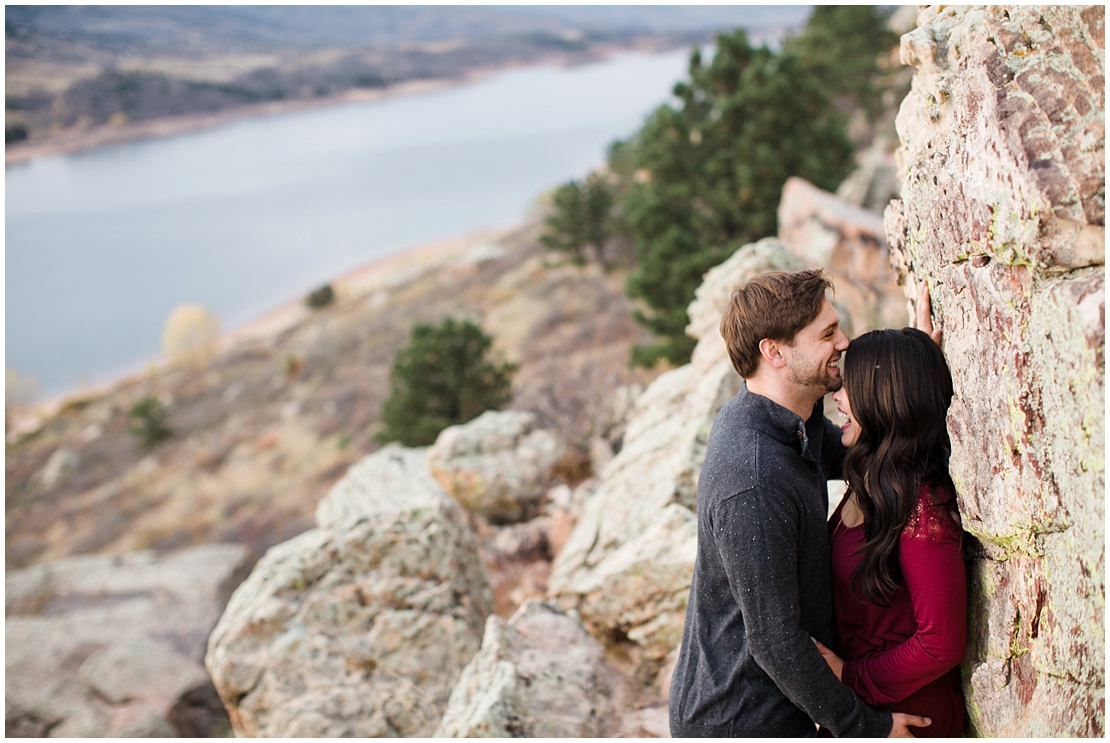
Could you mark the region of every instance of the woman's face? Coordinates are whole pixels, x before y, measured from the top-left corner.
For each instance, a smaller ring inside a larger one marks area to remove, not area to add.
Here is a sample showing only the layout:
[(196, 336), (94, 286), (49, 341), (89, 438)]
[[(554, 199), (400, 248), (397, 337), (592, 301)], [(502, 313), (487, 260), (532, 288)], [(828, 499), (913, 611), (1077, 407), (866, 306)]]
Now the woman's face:
[(840, 389), (833, 394), (833, 399), (836, 403), (839, 411), (848, 421), (840, 426), (842, 433), (842, 443), (846, 446), (850, 446), (855, 443), (859, 436), (860, 429), (852, 414), (850, 403), (846, 388), (842, 386)]

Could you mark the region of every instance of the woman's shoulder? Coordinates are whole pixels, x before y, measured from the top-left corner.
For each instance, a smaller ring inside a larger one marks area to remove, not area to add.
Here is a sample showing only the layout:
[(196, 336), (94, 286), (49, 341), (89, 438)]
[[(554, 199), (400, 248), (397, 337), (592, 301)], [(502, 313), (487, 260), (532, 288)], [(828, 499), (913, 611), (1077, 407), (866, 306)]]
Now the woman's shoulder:
[(950, 487), (944, 484), (926, 482), (921, 485), (914, 508), (903, 530), (903, 537), (934, 540), (953, 539), (960, 540), (962, 532), (955, 494)]

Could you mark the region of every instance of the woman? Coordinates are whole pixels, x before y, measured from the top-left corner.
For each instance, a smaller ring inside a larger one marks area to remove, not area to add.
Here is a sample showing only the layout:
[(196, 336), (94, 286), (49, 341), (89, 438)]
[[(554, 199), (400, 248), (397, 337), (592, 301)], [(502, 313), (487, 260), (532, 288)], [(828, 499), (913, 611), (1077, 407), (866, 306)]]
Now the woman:
[(849, 448), (843, 465), (848, 492), (830, 520), (835, 609), (842, 659), (817, 643), (834, 673), (872, 707), (927, 716), (933, 722), (927, 728), (910, 728), (919, 737), (958, 737), (963, 734), (964, 704), (958, 667), (966, 651), (966, 586), (955, 490), (948, 471), (950, 445), (945, 419), (953, 393), (951, 375), (940, 348), (926, 333), (910, 328), (870, 332), (851, 342), (843, 364), (844, 386), (832, 396), (847, 421), (842, 427), (842, 442)]

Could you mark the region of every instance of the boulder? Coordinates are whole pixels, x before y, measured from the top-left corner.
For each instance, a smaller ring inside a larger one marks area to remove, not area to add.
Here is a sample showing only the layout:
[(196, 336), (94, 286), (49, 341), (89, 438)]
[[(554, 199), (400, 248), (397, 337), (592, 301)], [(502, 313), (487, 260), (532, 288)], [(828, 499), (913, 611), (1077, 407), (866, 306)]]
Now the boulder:
[(821, 190), (804, 180), (794, 177), (786, 181), (778, 210), (779, 238), (785, 246), (800, 257), (809, 268), (824, 268), (834, 280), (835, 298), (845, 331), (851, 337), (877, 328), (905, 326), (911, 322), (897, 275), (891, 266), (882, 217), (835, 195)]
[(8, 735), (79, 737), (181, 736), (204, 737), (229, 733), (231, 726), (202, 663), (207, 638), (234, 587), (243, 579), (250, 565), (247, 549), (238, 545), (203, 545), (161, 555), (149, 550), (120, 556), (92, 555), (45, 563), (6, 574), (6, 731)]
[(605, 660), (603, 647), (577, 621), (533, 598), (526, 603), (507, 621), (495, 615), (488, 618), (481, 649), (463, 671), (436, 733), (437, 737), (611, 737), (620, 729), (619, 709), (626, 693), (620, 674)]
[(965, 675), (970, 721), (976, 734), (994, 736), (1104, 736), (1104, 685), (1104, 519), (1105, 365), (1104, 210), (1105, 206), (1104, 13), (1103, 6), (936, 6), (921, 9), (918, 28), (902, 37), (902, 61), (916, 67), (913, 85), (898, 115), (903, 200), (886, 210), (887, 235), (909, 298), (927, 280), (956, 390), (948, 421), (952, 442), (951, 472), (956, 483), (964, 527), (977, 541), (970, 569), (970, 639)]
[(488, 579), (463, 509), (442, 490), (427, 469), (427, 449), (405, 449), (392, 444), (358, 462), (317, 508), (317, 527), (268, 551), (234, 595), (210, 638), (206, 662), (238, 736), (421, 737), (433, 733), (460, 672), (480, 646), (483, 624), (493, 605)]
[(429, 464), (435, 477), (446, 490), (468, 509), (485, 517), (493, 523), (512, 523), (528, 519), (537, 514), (540, 503), (550, 484), (553, 466), (567, 453), (567, 446), (555, 433), (538, 427), (536, 414), (524, 411), (488, 411), (468, 423), (444, 429), (428, 452)]
[(668, 693), (656, 687), (656, 677), (668, 653), (680, 642), (696, 549), (696, 486), (708, 438), (716, 413), (739, 389), (741, 381), (731, 365), (717, 326), (732, 291), (753, 275), (770, 270), (797, 270), (805, 266), (773, 238), (742, 247), (730, 259), (707, 274), (689, 310), (691, 323), (687, 333), (700, 338), (691, 363), (659, 376), (638, 399), (629, 419), (621, 450), (600, 474), (599, 481), (579, 490), (585, 499), (581, 516), (554, 563), (548, 585), (550, 599), (566, 610), (575, 610), (597, 638), (627, 638), (634, 656), (630, 671), (638, 687), (650, 693)]

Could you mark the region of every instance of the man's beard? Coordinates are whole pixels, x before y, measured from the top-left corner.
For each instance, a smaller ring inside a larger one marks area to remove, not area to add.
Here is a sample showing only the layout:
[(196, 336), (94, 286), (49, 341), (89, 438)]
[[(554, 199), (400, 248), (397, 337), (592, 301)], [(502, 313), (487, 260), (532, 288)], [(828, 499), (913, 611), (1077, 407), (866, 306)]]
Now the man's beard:
[(839, 376), (835, 377), (829, 374), (827, 362), (808, 369), (804, 369), (794, 365), (788, 366), (788, 379), (793, 383), (803, 386), (823, 389), (827, 393), (837, 392), (842, 386), (843, 382)]

